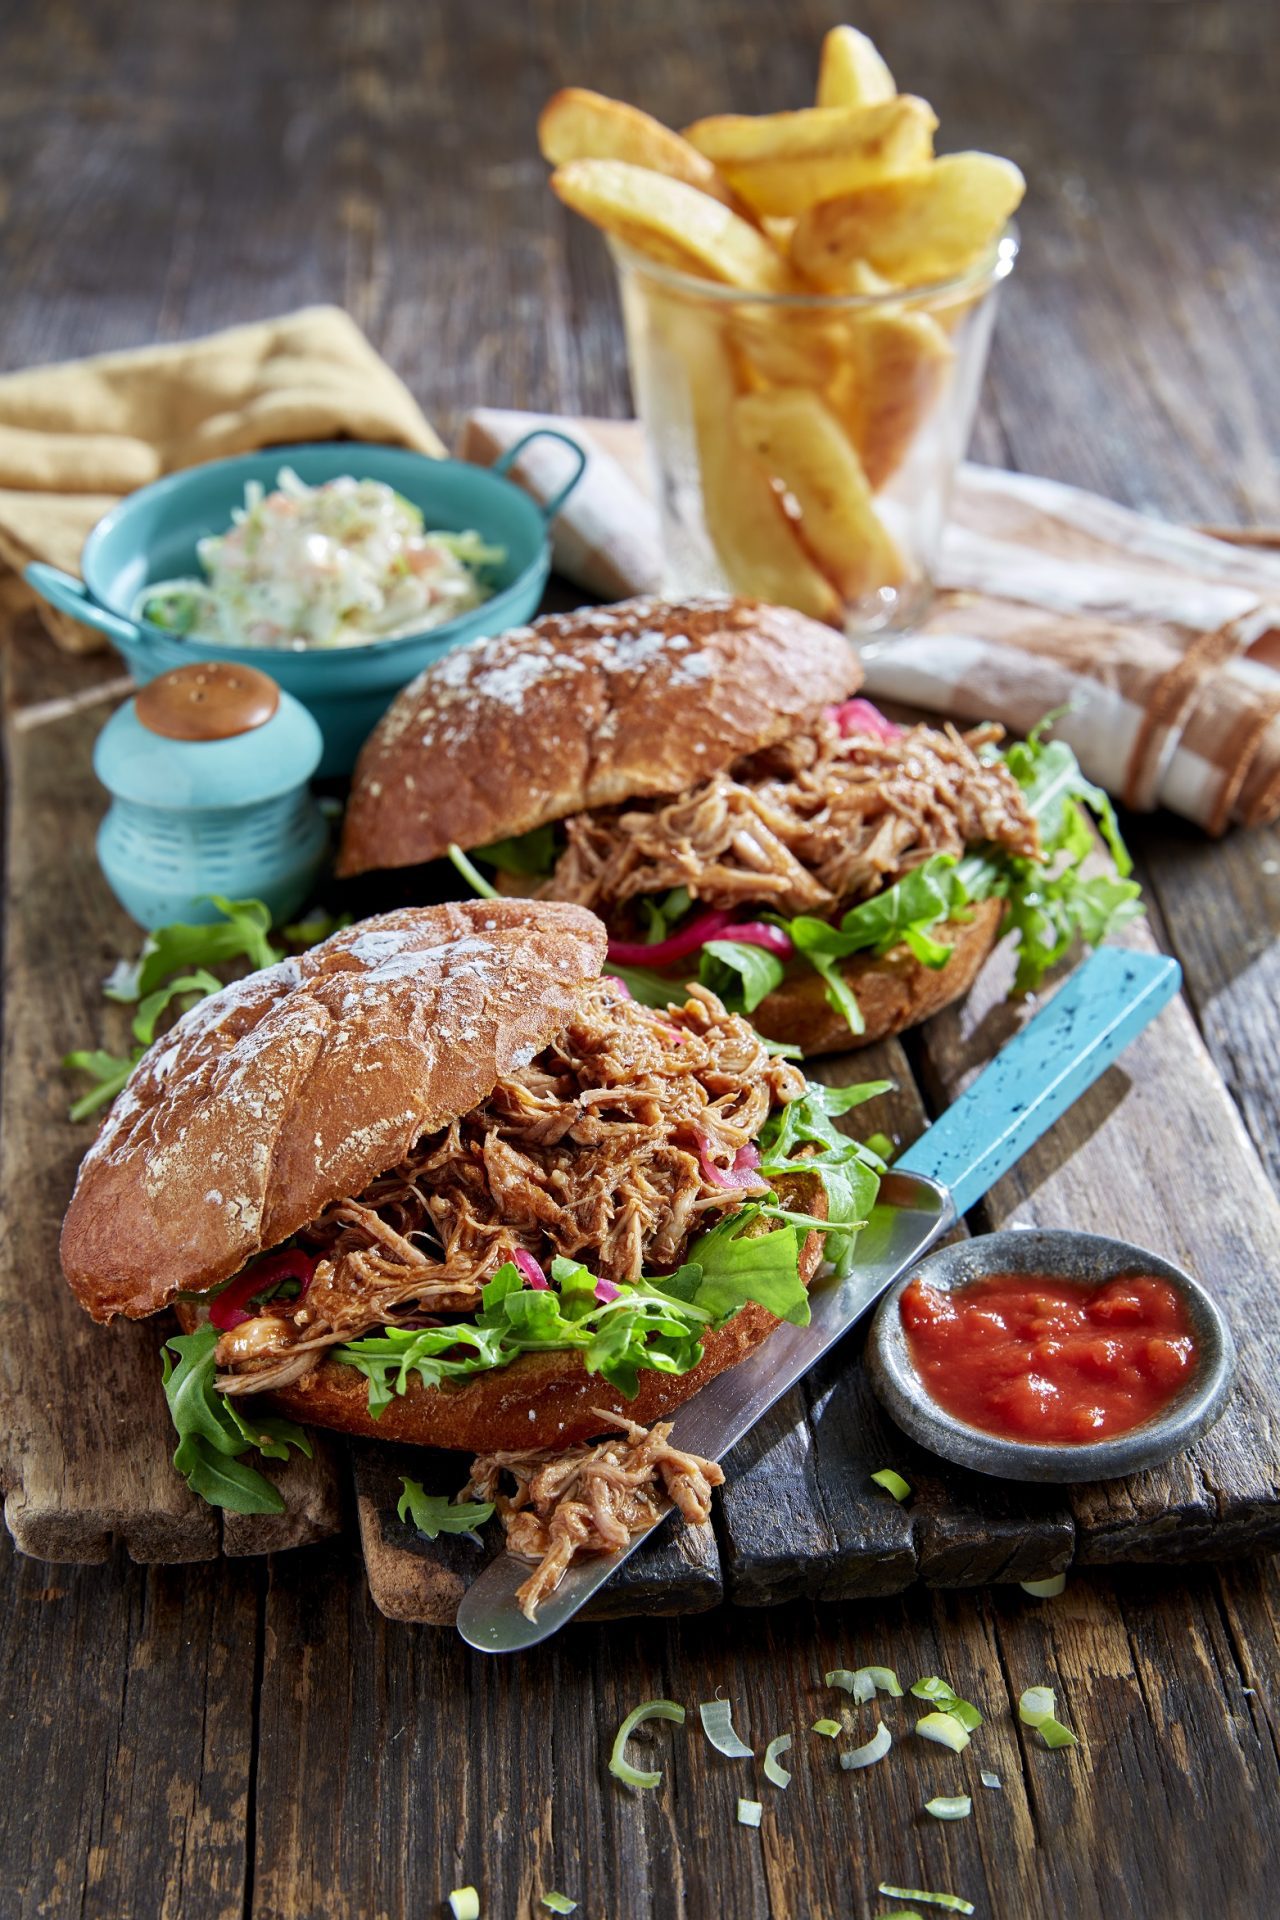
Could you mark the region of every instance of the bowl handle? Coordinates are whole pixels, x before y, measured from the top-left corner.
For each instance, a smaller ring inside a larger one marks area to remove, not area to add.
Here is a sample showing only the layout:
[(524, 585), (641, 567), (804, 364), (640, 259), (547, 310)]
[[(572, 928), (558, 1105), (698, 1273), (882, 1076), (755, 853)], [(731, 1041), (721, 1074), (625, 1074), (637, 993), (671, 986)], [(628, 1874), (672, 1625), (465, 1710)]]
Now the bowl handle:
[(24, 578), (41, 596), (65, 614), (102, 632), (129, 658), (143, 651), (142, 637), (136, 625), (102, 606), (90, 594), (84, 583), (73, 575), (41, 562), (33, 562), (24, 567)]
[(566, 483), (548, 500), (539, 504), (544, 520), (549, 523), (556, 516), (580, 481), (588, 463), (588, 453), (579, 443), (564, 433), (552, 428), (536, 427), (525, 434), (495, 461), (492, 470), (502, 476), (506, 476), (524, 449), (532, 442), (540, 437), (558, 441), (572, 452), (576, 461), (575, 469)]

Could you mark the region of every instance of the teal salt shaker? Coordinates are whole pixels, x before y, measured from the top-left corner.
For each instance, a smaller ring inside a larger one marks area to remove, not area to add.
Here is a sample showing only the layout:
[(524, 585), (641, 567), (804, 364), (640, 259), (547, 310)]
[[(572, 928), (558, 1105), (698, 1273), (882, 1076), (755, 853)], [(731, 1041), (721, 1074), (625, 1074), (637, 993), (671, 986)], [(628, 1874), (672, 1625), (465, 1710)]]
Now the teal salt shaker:
[(147, 930), (172, 922), (208, 923), (220, 917), (209, 896), (261, 899), (271, 910), (274, 923), (290, 918), (306, 900), (327, 849), (327, 824), (307, 784), (322, 755), (322, 733), (307, 710), (263, 672), (234, 663), (195, 662), (155, 677), (113, 715), (96, 742), (93, 768), (113, 799), (97, 835), (101, 871), (126, 911)]

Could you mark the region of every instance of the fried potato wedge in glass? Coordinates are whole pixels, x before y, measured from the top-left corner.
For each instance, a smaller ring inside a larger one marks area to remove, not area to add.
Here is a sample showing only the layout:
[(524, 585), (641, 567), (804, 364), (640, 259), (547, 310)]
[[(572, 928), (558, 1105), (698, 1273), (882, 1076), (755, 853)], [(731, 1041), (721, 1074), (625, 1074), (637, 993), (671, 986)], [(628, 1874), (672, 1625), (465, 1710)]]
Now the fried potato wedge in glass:
[(688, 273), (744, 289), (766, 292), (785, 292), (795, 284), (788, 262), (766, 235), (712, 196), (683, 182), (626, 161), (582, 158), (555, 168), (550, 184), (563, 203), (647, 258)]
[(855, 290), (854, 273), (866, 264), (895, 283), (919, 286), (960, 274), (988, 253), (1024, 195), (1025, 181), (1018, 167), (1008, 160), (976, 151), (945, 156), (918, 171), (876, 180), (810, 208), (799, 220), (791, 242), (792, 260), (816, 284), (831, 292)]
[(875, 181), (921, 169), (932, 155), (932, 136), (938, 120), (928, 103), (912, 95), (902, 95), (874, 105), (848, 108), (813, 108), (762, 116), (721, 115), (698, 121), (685, 130), (685, 137), (717, 167), (733, 189), (760, 215), (779, 216), (802, 214), (809, 207)]
[(893, 76), (877, 48), (867, 35), (849, 25), (840, 25), (827, 32), (822, 45), (816, 101), (818, 107), (857, 107), (871, 105), (892, 99), (897, 91)]
[(905, 569), (893, 539), (876, 512), (867, 478), (847, 433), (818, 395), (804, 388), (787, 388), (744, 395), (736, 401), (733, 416), (740, 438), (768, 474), (790, 496), (798, 510), (798, 531), (803, 544), (846, 601), (855, 602), (901, 581)]
[(834, 408), (853, 439), (869, 486), (875, 492), (885, 485), (904, 462), (918, 431), (939, 398), (955, 357), (955, 349), (944, 331), (928, 313), (888, 308), (871, 310), (847, 322), (847, 345), (833, 391)]
[(588, 89), (566, 87), (551, 97), (538, 119), (538, 140), (543, 157), (554, 166), (582, 159), (612, 159), (647, 168), (695, 187), (741, 212), (743, 208), (711, 162), (675, 132), (644, 111)]
[(662, 301), (659, 324), (664, 350), (679, 362), (687, 387), (698, 454), (704, 523), (726, 579), (735, 592), (789, 606), (839, 626), (842, 609), (836, 589), (807, 555), (764, 468), (743, 445), (735, 432), (733, 411), (737, 396), (735, 372), (722, 321), (705, 311), (668, 299)]

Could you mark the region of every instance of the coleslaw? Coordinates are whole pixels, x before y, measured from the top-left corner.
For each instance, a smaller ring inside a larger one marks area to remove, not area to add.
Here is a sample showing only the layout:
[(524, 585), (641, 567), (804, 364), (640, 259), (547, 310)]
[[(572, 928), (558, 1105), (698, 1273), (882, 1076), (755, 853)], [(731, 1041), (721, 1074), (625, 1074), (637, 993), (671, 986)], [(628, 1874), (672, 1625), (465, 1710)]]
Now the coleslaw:
[(267, 493), (258, 481), (247, 484), (244, 508), (233, 509), (231, 529), (199, 540), (196, 551), (205, 579), (178, 579), (149, 585), (138, 597), (134, 613), (169, 632), (225, 645), (287, 649), (336, 648), (394, 639), (433, 629), (493, 597), (492, 569), (505, 559), (505, 550), (488, 545), (477, 532), (428, 531), (421, 510), (382, 481), (341, 476), (312, 488), (288, 467), (281, 467), (276, 491)]

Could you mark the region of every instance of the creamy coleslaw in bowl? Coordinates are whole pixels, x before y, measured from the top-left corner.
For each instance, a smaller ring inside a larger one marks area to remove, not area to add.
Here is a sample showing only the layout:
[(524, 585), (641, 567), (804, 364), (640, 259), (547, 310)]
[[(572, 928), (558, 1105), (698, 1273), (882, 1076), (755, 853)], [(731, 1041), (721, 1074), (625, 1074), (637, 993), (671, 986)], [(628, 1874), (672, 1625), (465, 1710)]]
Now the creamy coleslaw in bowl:
[(150, 584), (137, 597), (134, 614), (172, 634), (228, 645), (291, 650), (334, 649), (392, 640), (435, 629), (490, 599), (497, 588), (493, 572), (506, 558), (504, 550), (487, 544), (478, 533), (427, 530), (421, 510), (385, 482), (342, 475), (313, 488), (285, 465), (271, 493), (255, 480), (246, 484), (244, 508), (232, 509), (232, 527), (197, 542), (197, 556), (205, 578), (182, 578)]

